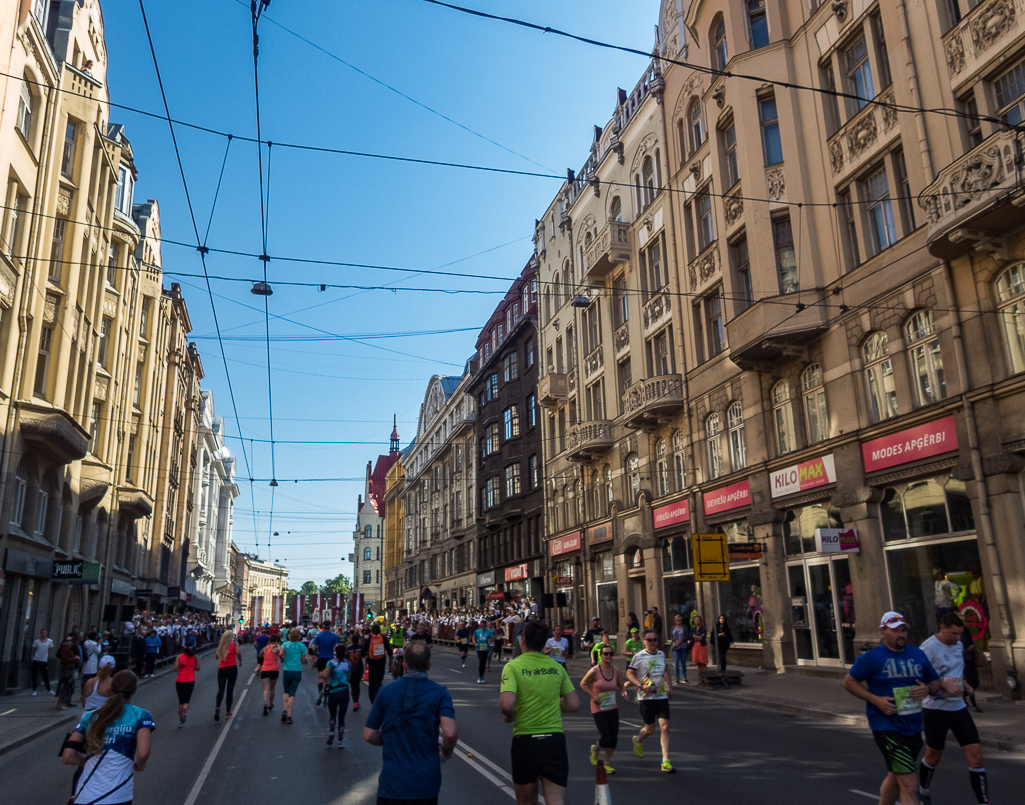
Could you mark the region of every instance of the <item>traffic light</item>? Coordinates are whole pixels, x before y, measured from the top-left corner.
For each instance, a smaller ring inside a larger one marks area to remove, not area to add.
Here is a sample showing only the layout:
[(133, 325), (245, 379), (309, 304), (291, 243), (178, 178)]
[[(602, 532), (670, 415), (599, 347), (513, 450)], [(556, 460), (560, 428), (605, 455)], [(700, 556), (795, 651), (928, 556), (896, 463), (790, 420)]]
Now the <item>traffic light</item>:
[(241, 615), (238, 620), (239, 625), (240, 627), (242, 626), (244, 622), (244, 619)]

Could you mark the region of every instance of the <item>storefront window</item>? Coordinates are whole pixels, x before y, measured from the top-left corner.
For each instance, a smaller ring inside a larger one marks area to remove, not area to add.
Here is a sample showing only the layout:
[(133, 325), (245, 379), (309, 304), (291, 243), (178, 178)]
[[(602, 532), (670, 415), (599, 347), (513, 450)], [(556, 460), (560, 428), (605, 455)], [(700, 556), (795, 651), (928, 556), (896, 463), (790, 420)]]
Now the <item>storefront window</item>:
[(762, 602), (760, 576), (760, 567), (756, 564), (739, 567), (730, 567), (730, 582), (718, 584), (720, 603), (720, 612), (710, 614), (705, 619), (708, 624), (716, 622), (720, 614), (725, 614), (736, 643), (761, 643), (764, 635), (764, 618), (762, 612)]
[(596, 584), (597, 614), (600, 620), (601, 627), (612, 635), (617, 634), (619, 628), (618, 615), (618, 584), (614, 581)]
[(663, 573), (667, 573), (691, 569), (691, 551), (689, 541), (686, 537), (678, 536), (664, 542), (662, 548)]
[(908, 622), (911, 642), (918, 644), (937, 631), (939, 618), (949, 610), (960, 614), (979, 651), (987, 649), (989, 636), (987, 596), (981, 570), (977, 542), (972, 539), (887, 549), (887, 557), (893, 609), (904, 615)]
[(974, 520), (964, 483), (955, 479), (948, 479), (944, 485), (938, 478), (915, 481), (898, 487), (886, 488), (881, 506), (881, 514), (884, 540), (891, 541), (936, 536), (948, 533), (974, 530)]
[[(692, 624), (694, 614), (698, 614), (696, 610), (697, 604), (696, 587), (692, 574), (665, 578), (666, 625), (673, 624), (676, 615), (682, 614), (687, 624)], [(706, 617), (706, 622), (710, 621)]]
[(821, 504), (815, 504), (788, 511), (783, 524), (783, 532), (786, 555), (797, 555), (816, 552), (815, 528), (844, 528), (839, 510), (834, 507)]

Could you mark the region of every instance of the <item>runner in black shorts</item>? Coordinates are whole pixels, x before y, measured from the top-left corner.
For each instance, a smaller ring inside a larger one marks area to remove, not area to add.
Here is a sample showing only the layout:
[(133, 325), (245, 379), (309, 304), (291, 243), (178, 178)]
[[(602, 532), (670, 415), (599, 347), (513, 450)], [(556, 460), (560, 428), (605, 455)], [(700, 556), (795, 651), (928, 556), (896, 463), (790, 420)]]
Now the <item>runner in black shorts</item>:
[[(925, 755), (919, 765), (919, 799), (922, 805), (932, 805), (930, 788), (933, 776), (942, 756), (948, 732), (952, 733), (962, 750), (968, 763), (970, 782), (978, 803), (988, 803), (988, 782), (977, 728), (963, 696), (975, 692), (964, 679), (963, 621), (955, 613), (946, 613), (941, 617), (939, 632), (922, 643), (921, 648), (944, 681), (944, 687), (938, 694), (927, 697), (923, 702), (923, 715), (926, 749)], [(949, 694), (947, 689), (951, 684), (955, 687)]]
[(530, 621), (525, 625), (521, 644), (523, 653), (506, 664), (502, 672), (500, 707), (506, 722), (515, 724), (511, 751), (512, 775), (518, 805), (538, 805), (539, 778), (544, 787), (546, 805), (565, 805), (569, 766), (561, 712), (575, 712), (579, 707), (578, 696), (563, 666), (542, 653), (549, 636), (547, 627), (539, 621)]

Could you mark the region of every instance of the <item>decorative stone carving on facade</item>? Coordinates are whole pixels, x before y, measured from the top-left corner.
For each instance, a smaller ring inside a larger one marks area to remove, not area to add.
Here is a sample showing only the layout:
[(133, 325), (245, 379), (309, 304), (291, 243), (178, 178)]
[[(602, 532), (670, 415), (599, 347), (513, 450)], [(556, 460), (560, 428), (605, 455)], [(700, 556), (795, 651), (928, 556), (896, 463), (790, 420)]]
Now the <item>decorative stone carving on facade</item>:
[(832, 5), (832, 9), (839, 24), (842, 25), (847, 21), (848, 15), (848, 0), (833, 0)]
[(712, 91), (712, 96), (716, 103), (718, 108), (722, 109), (725, 103), (726, 93), (725, 82), (723, 82)]
[(644, 331), (647, 332), (654, 328), (668, 318), (671, 313), (671, 299), (667, 293), (661, 292), (648, 301), (643, 308), (643, 323)]
[(102, 308), (104, 316), (112, 318), (116, 316), (117, 312), (117, 302), (115, 298), (109, 296), (105, 296)]
[(71, 192), (62, 187), (58, 192), (56, 206), (56, 211), (58, 215), (70, 215), (71, 197)]
[(877, 141), (878, 132), (874, 109), (869, 109), (869, 111), (852, 125), (846, 133), (849, 155), (853, 160)]
[(137, 362), (145, 362), (146, 349), (145, 345), (139, 344), (137, 351)]
[(593, 442), (599, 442), (605, 444), (613, 441), (612, 423), (608, 421), (589, 421), (579, 423), (571, 427), (567, 435), (567, 450), (572, 451)]
[(44, 303), (43, 319), (46, 324), (55, 324), (57, 317), (57, 311), (59, 303), (58, 297), (52, 294), (47, 294)]
[(635, 153), (631, 168), (631, 174), (639, 173), (641, 164), (645, 156), (649, 154), (653, 156), (654, 152), (658, 146), (658, 141), (657, 136), (653, 133), (649, 133), (642, 141)]
[(834, 140), (829, 146), (830, 161), (833, 173), (836, 174), (843, 170), (844, 166), (844, 158), (842, 145), (840, 140)]
[(567, 382), (569, 393), (575, 393), (577, 386), (577, 369), (575, 368), (568, 373), (567, 378)]
[(893, 89), (891, 88), (880, 97), (880, 102), (885, 105), (881, 107), (883, 127), (886, 132), (891, 129), (898, 123), (897, 111), (895, 107), (896, 101)]
[(991, 0), (981, 8), (976, 11), (970, 23), (972, 40), (977, 54), (986, 50), (1005, 33), (1009, 30), (1014, 23), (1016, 14), (1013, 0)]
[(695, 160), (690, 164), (689, 169), (690, 173), (694, 176), (696, 182), (700, 182), (702, 171), (701, 158)]
[(64, 464), (84, 458), (88, 448), (88, 439), (80, 427), (65, 412), (53, 413), (51, 408), (43, 409), (32, 406), (22, 406), (21, 426), (22, 436), (37, 445), (40, 450)]
[(949, 72), (954, 77), (964, 69), (966, 61), (966, 56), (963, 42), (959, 34), (946, 41), (945, 46), (946, 58)]
[(16, 284), (16, 276), (12, 269), (0, 260), (0, 303), (7, 307), (13, 306), (14, 300), (14, 291)]
[(602, 348), (599, 344), (585, 359), (584, 364), (584, 372), (585, 382), (589, 382), (604, 369), (604, 357)]
[(109, 380), (107, 377), (101, 375), (96, 377), (94, 392), (94, 398), (101, 401), (106, 401), (107, 397)]
[(727, 227), (731, 227), (735, 223), (742, 217), (744, 207), (741, 187), (737, 189), (726, 196), (723, 201), (724, 219)]
[(130, 434), (134, 435), (138, 435), (139, 424), (139, 420), (137, 416), (133, 416), (130, 423), (129, 430)]
[(645, 378), (633, 384), (623, 396), (624, 416), (628, 418), (640, 411), (656, 403), (663, 407), (667, 404), (683, 403), (683, 384), (681, 375), (661, 375), (650, 378)]
[(651, 71), (653, 74), (649, 84), (649, 92), (655, 97), (657, 105), (662, 105), (666, 83), (662, 74), (661, 65), (661, 60), (659, 56), (659, 47), (657, 43), (652, 53), (652, 58)]
[(992, 190), (1014, 177), (1016, 145), (1013, 132), (1001, 132), (971, 152), (950, 168), (942, 170), (938, 181), (926, 189), (919, 198), (919, 204), (927, 215), (930, 225), (934, 225), (945, 216), (956, 216), (961, 210)]
[(713, 277), (716, 273), (718, 266), (718, 253), (717, 249), (713, 247), (704, 255), (698, 258), (693, 264), (696, 271), (699, 283), (703, 284)]
[(766, 175), (767, 188), (769, 200), (778, 201), (783, 199), (786, 193), (785, 176), (784, 171), (782, 167), (776, 167), (769, 170)]
[(614, 337), (614, 349), (617, 357), (629, 348), (630, 339), (629, 338), (629, 328), (627, 323), (625, 323), (615, 330)]

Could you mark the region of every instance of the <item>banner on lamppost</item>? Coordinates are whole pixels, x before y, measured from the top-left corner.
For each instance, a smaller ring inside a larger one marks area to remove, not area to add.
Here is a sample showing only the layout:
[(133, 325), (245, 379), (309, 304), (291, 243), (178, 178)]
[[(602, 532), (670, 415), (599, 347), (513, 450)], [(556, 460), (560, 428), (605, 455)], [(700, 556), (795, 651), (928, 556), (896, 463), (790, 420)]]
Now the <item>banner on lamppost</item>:
[(254, 627), (257, 627), (261, 624), (262, 620), (263, 596), (252, 596), (251, 601), (250, 620)]
[(272, 623), (279, 624), (283, 622), (284, 618), (284, 595), (276, 595), (272, 596), (271, 617)]

